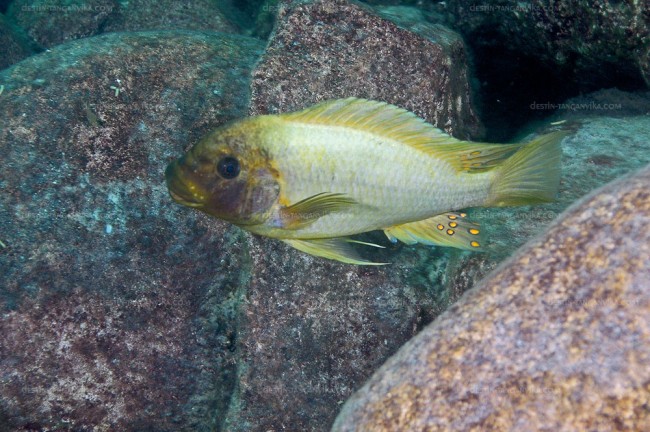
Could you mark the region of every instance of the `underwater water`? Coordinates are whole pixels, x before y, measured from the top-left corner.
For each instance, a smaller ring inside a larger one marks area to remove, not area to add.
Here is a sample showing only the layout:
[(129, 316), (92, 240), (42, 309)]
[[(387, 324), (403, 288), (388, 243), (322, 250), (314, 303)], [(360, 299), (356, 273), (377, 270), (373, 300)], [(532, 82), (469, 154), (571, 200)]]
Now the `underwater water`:
[(650, 6), (642, 2), (572, 1), (267, 0), (263, 1), (17, 0), (0, 2), (0, 243), (0, 432), (8, 431), (647, 430), (650, 341), (650, 175)]

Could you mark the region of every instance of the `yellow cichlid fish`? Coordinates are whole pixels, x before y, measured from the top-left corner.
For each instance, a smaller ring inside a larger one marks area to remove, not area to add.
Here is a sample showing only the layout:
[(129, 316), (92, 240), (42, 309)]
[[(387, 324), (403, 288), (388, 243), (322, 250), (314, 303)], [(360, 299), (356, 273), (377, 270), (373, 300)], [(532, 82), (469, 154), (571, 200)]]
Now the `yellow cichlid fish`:
[(177, 202), (230, 222), (253, 233), (279, 239), (306, 253), (351, 264), (375, 264), (359, 257), (349, 243), (372, 244), (353, 241), (346, 236), (382, 229), (391, 241), (447, 246), (479, 251), (483, 244), (479, 227), (456, 210), (479, 206), (503, 206), (533, 204), (553, 200), (558, 187), (560, 171), (560, 142), (566, 132), (555, 132), (538, 138), (526, 144), (484, 144), (457, 140), (407, 111), (385, 103), (354, 98), (324, 102), (299, 112), (251, 117), (224, 125), (203, 138), (181, 158), (172, 162), (166, 169), (166, 180), (171, 197)]

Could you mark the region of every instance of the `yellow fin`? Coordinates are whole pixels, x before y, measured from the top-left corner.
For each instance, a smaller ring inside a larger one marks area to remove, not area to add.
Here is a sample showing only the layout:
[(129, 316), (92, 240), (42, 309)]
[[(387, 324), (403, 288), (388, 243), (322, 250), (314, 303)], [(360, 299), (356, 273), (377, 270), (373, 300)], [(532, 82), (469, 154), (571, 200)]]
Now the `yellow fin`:
[(388, 263), (375, 263), (364, 259), (359, 256), (354, 249), (350, 247), (349, 243), (357, 243), (372, 246), (380, 246), (369, 243), (355, 241), (345, 238), (328, 238), (326, 239), (283, 239), (284, 242), (297, 249), (303, 252), (316, 256), (338, 261), (349, 264), (362, 265), (384, 265)]
[(478, 251), (483, 250), (483, 243), (482, 232), (478, 224), (473, 223), (465, 219), (465, 213), (460, 213), (450, 212), (442, 214), (423, 220), (395, 226), (384, 229), (385, 234), (393, 242), (399, 240), (407, 244), (421, 243), (431, 245), (445, 246), (468, 250)]
[(433, 144), (441, 144), (456, 143), (461, 142), (433, 126), (409, 111), (387, 103), (351, 97), (351, 98), (326, 101), (301, 111), (279, 115), (282, 119), (302, 123), (327, 125), (347, 127), (372, 133), (386, 137), (420, 149), (424, 149)]
[(495, 144), (477, 143), (465, 141), (438, 148), (437, 156), (443, 159), (453, 166), (458, 172), (475, 173), (483, 172), (499, 166), (509, 157), (522, 148), (522, 144)]
[(296, 229), (301, 228), (312, 223), (319, 218), (330, 213), (344, 210), (358, 203), (344, 194), (336, 193), (320, 193), (302, 200), (290, 206), (280, 210), (280, 217), (283, 222), (283, 227), (287, 229)]
[(570, 132), (566, 131), (559, 131), (544, 135), (526, 144), (517, 152), (503, 163), (490, 188), (490, 196), (485, 205), (495, 206), (527, 205), (552, 201), (555, 197), (559, 185), (561, 168), (560, 163), (561, 151), (560, 142)]
[(423, 152), (440, 158), (448, 162), (459, 172), (481, 172), (492, 168), (519, 149), (522, 145), (518, 144), (507, 145), (478, 143), (457, 140), (408, 111), (387, 103), (356, 98), (351, 98), (327, 101), (298, 112), (283, 114), (279, 116), (285, 120), (303, 123), (346, 127), (371, 133), (394, 140), (417, 149)]

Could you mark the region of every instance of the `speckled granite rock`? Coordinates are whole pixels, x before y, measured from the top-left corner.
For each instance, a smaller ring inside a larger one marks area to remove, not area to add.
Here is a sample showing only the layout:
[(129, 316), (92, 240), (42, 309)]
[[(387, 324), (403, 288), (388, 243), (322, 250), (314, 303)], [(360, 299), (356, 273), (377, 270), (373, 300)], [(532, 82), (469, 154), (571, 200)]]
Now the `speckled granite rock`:
[(230, 33), (238, 33), (237, 27), (226, 18), (218, 6), (218, 2), (207, 0), (178, 1), (172, 0), (157, 1), (153, 0), (130, 0), (121, 5), (115, 16), (110, 19), (103, 30), (104, 32), (119, 31), (136, 31), (160, 29), (169, 30), (175, 29), (216, 31)]
[(497, 142), (509, 139), (530, 122), (543, 119), (546, 113), (529, 109), (531, 103), (561, 103), (573, 97), (602, 89), (615, 87), (628, 91), (637, 91), (647, 88), (650, 71), (650, 3), (643, 1), (532, 0), (524, 1), (498, 0), (490, 1), (453, 0), (436, 3), (438, 14), (446, 16), (448, 25), (463, 35), (473, 61), (473, 81), (476, 85), (476, 108), (481, 119), (488, 128), (488, 139)]
[(60, 0), (52, 1), (14, 0), (7, 13), (8, 17), (24, 28), (31, 37), (42, 46), (50, 48), (63, 42), (110, 32), (157, 30), (207, 30), (233, 33), (237, 31), (236, 27), (229, 22), (214, 2), (207, 0), (193, 0), (189, 2), (140, 0), (132, 0), (125, 2), (114, 0), (86, 0), (82, 1)]
[(334, 426), (333, 431), (460, 430), (552, 430), (557, 431), (596, 430), (600, 431), (645, 430), (650, 429), (650, 368), (650, 289), (650, 166), (637, 174), (606, 186), (561, 215), (543, 237), (530, 243), (400, 350), (345, 405)]
[(142, 431), (212, 430), (220, 425), (236, 380), (233, 356), (236, 303), (250, 265), (242, 252), (240, 232), (170, 202), (162, 176), (166, 163), (215, 124), (246, 114), (250, 72), (263, 47), (259, 41), (243, 37), (187, 32), (149, 32), (109, 35), (71, 42), (17, 64), (0, 73), (5, 89), (0, 98), (0, 152), (4, 160), (0, 186), (0, 422), (11, 430), (107, 430)]
[(467, 36), (468, 41), (477, 49), (484, 49), (490, 46), (503, 47), (538, 58), (541, 64), (554, 65), (558, 74), (568, 76), (584, 89), (591, 90), (605, 82), (612, 84), (612, 78), (618, 77), (622, 85), (627, 81), (645, 82), (650, 86), (650, 3), (642, 1), (615, 2), (607, 0), (562, 0), (558, 1), (536, 0), (514, 2), (507, 0), (500, 0), (482, 3), (471, 0), (451, 0), (446, 2), (448, 11), (456, 28)]
[(0, 13), (0, 47), (2, 47), (2, 54), (0, 57), (0, 70), (5, 68), (35, 53), (38, 48), (35, 44), (30, 43), (29, 39), (23, 35)]
[(326, 430), (333, 421), (339, 406), (386, 359), (417, 332), (434, 308), (435, 299), (417, 285), (406, 283), (407, 273), (399, 268), (370, 268), (333, 263), (298, 253), (277, 241), (250, 237), (248, 242), (252, 259), (252, 271), (246, 301), (242, 306), (242, 316), (238, 335), (239, 383), (227, 420), (228, 431), (309, 430)]
[(397, 24), (382, 18), (368, 6), (345, 0), (316, 0), (291, 3), (279, 9), (278, 21), (265, 54), (254, 72), (251, 113), (256, 114), (295, 110), (326, 99), (354, 96), (385, 101), (409, 109), (428, 121), (460, 138), (477, 137), (482, 134), (482, 128), (473, 110), (467, 74), (467, 61), (463, 41), (457, 34), (442, 26), (417, 19), (412, 14), (403, 15)]
[(100, 33), (111, 17), (117, 13), (120, 3), (116, 0), (85, 0), (81, 1), (67, 0), (58, 0), (54, 1), (44, 0), (13, 0), (7, 12), (7, 17), (23, 28), (32, 39), (45, 48), (49, 48), (66, 41), (96, 35)]

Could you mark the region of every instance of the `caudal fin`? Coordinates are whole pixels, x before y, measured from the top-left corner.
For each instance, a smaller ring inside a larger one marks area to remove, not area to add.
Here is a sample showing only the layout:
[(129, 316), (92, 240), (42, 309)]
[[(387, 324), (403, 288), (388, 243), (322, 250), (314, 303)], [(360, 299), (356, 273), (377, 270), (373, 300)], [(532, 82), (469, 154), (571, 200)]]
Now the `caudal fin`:
[(487, 205), (494, 206), (505, 206), (526, 205), (553, 201), (557, 193), (560, 179), (560, 161), (561, 151), (560, 142), (569, 133), (566, 131), (558, 131), (541, 136), (525, 145), (520, 150), (504, 161), (502, 167), (498, 168), (495, 179), (491, 187)]

